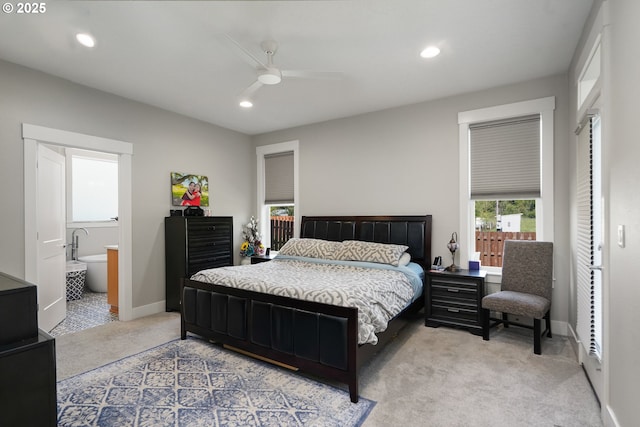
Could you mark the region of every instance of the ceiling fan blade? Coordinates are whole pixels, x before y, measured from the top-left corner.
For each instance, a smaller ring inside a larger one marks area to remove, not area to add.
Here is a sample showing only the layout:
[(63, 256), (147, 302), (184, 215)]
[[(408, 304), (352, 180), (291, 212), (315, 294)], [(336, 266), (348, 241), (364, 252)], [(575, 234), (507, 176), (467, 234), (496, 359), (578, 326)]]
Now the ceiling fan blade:
[(244, 90), (240, 96), (240, 99), (244, 100), (248, 100), (252, 98), (253, 94), (261, 87), (264, 85), (259, 81), (257, 80)]
[(332, 80), (336, 80), (340, 79), (344, 77), (343, 73), (339, 72), (325, 71), (317, 71), (295, 70), (281, 70), (282, 76), (289, 78), (319, 79)]
[(260, 68), (264, 69), (269, 68), (263, 62), (252, 53), (241, 45), (241, 44), (227, 34), (224, 35), (225, 40), (230, 44), (243, 60), (253, 67), (256, 68)]

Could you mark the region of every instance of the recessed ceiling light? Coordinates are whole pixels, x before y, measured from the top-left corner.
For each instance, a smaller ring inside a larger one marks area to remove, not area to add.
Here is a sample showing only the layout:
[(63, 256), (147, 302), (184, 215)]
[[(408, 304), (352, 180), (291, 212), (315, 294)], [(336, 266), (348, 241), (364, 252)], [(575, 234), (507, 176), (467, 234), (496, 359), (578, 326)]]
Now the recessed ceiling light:
[(87, 33), (77, 33), (76, 36), (77, 41), (84, 46), (87, 47), (91, 48), (95, 46), (95, 41), (94, 37)]
[(247, 100), (243, 100), (238, 104), (242, 107), (245, 108), (250, 108), (254, 105), (253, 104), (251, 101)]
[(420, 57), (427, 58), (432, 58), (440, 54), (440, 50), (438, 47), (434, 46), (430, 46), (426, 48), (420, 53)]

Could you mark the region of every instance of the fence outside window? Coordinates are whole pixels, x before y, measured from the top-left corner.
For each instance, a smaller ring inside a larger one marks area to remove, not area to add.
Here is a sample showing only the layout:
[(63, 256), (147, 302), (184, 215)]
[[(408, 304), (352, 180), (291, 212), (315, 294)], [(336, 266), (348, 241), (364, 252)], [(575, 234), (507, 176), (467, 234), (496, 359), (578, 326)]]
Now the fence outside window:
[(502, 267), (504, 240), (536, 240), (536, 232), (517, 232), (475, 231), (475, 251), (480, 253), (480, 261), (482, 266), (489, 267)]
[(271, 250), (278, 251), (289, 239), (293, 237), (294, 231), (294, 216), (270, 216), (271, 236)]

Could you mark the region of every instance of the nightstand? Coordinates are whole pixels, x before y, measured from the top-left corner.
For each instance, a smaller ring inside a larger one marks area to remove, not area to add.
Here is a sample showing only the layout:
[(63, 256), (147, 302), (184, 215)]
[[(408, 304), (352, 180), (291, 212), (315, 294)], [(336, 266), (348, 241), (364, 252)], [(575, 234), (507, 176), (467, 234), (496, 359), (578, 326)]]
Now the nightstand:
[(251, 264), (257, 264), (259, 263), (271, 261), (276, 255), (272, 254), (268, 255), (257, 255), (251, 256)]
[(443, 325), (465, 328), (475, 335), (482, 335), (481, 312), (481, 301), (484, 295), (486, 271), (478, 270), (461, 270), (454, 272), (430, 270), (426, 272), (425, 311), (425, 326), (436, 327)]

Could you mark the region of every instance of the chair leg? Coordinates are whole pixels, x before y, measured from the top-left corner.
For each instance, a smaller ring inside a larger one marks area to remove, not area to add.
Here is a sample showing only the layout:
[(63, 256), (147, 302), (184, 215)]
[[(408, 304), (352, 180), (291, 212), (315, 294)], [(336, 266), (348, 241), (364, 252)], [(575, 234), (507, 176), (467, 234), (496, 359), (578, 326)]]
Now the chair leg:
[(548, 329), (547, 336), (548, 338), (552, 338), (551, 325), (550, 314), (550, 310), (546, 313), (545, 318), (546, 325), (547, 331)]
[(542, 354), (541, 353), (541, 319), (537, 319), (533, 318), (534, 326), (534, 353), (538, 355)]
[(506, 313), (502, 313), (502, 321), (504, 328), (508, 328), (509, 327), (508, 314)]
[(482, 308), (481, 313), (482, 319), (481, 317), (483, 336), (483, 340), (487, 341), (489, 340), (490, 322), (490, 310), (488, 309), (483, 309)]

